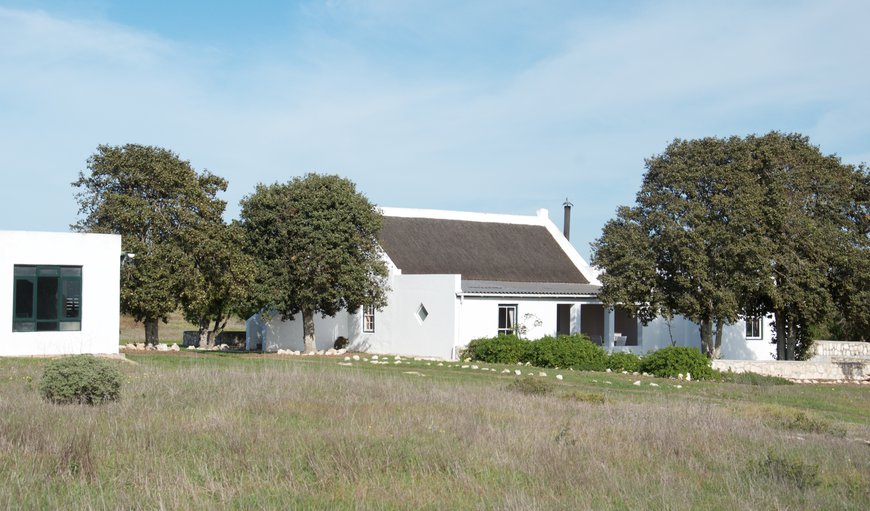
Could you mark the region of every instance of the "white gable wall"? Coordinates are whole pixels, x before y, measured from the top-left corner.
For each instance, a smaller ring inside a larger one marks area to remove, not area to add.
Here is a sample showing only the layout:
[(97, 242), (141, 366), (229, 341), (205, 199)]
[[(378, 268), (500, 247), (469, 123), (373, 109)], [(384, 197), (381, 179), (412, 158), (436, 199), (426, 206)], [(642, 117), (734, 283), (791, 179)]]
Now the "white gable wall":
[[(79, 354), (83, 353), (104, 354), (119, 353), (119, 309), (121, 237), (117, 235), (15, 231), (0, 231), (0, 340), (0, 356), (17, 356)], [(81, 331), (12, 332), (14, 265), (37, 265), (82, 266)]]

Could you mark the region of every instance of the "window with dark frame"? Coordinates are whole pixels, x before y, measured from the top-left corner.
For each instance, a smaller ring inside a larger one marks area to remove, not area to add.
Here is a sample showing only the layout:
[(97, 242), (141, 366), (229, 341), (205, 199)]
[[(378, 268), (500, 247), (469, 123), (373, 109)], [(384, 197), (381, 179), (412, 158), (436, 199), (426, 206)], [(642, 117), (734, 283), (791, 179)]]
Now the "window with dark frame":
[(13, 332), (58, 331), (81, 331), (82, 284), (82, 266), (73, 266), (14, 265), (13, 308)]
[(498, 308), (498, 335), (509, 335), (516, 333), (517, 304), (500, 304)]
[(375, 307), (372, 305), (368, 305), (363, 307), (363, 333), (375, 333)]
[(761, 317), (748, 317), (745, 319), (746, 327), (746, 338), (749, 339), (754, 339), (754, 340), (763, 338), (763, 332), (761, 326)]

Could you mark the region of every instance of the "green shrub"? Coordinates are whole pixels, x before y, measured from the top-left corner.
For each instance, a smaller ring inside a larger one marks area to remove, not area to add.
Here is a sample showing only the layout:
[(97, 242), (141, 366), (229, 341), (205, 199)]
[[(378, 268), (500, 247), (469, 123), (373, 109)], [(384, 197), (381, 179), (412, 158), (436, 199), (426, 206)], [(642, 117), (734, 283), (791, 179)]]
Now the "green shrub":
[(730, 370), (726, 372), (715, 371), (713, 379), (724, 382), (760, 386), (793, 385), (792, 381), (781, 377), (764, 375), (750, 372), (743, 372), (737, 373)]
[(676, 377), (680, 374), (690, 373), (693, 379), (710, 379), (714, 375), (711, 365), (711, 361), (696, 348), (690, 347), (669, 346), (645, 355), (640, 361), (640, 370), (661, 377)]
[(572, 368), (576, 370), (601, 371), (605, 369), (607, 360), (607, 355), (604, 349), (598, 346), (583, 335), (576, 334), (569, 336), (545, 337), (531, 343), (533, 347), (531, 352), (529, 361), (534, 365), (540, 367), (547, 367)]
[(608, 368), (614, 371), (623, 371), (634, 372), (639, 370), (641, 358), (633, 353), (623, 352), (613, 352), (608, 356), (607, 363), (607, 368)]
[(121, 387), (121, 375), (119, 370), (107, 360), (100, 359), (90, 355), (79, 355), (52, 360), (45, 368), (40, 385), (40, 392), (44, 398), (54, 403), (64, 404), (66, 403), (97, 404), (118, 399)]
[(531, 349), (531, 342), (520, 338), (514, 335), (501, 335), (501, 336), (489, 338), (481, 338), (472, 340), (463, 351), (460, 359), (469, 358), (479, 361), (488, 363), (515, 364), (519, 362), (524, 362), (528, 360), (528, 355)]
[(508, 386), (509, 390), (520, 392), (525, 394), (540, 395), (548, 394), (553, 391), (554, 385), (553, 383), (542, 378), (538, 378), (531, 376), (527, 376), (522, 378), (518, 378), (512, 381)]
[(775, 411), (769, 413), (768, 420), (768, 425), (778, 428), (806, 433), (826, 434), (838, 437), (843, 437), (847, 434), (845, 429), (826, 419), (808, 415), (802, 411), (792, 413), (790, 412), (783, 412)]
[(755, 467), (757, 472), (766, 477), (781, 484), (792, 485), (801, 490), (817, 486), (819, 482), (819, 472), (818, 465), (806, 462), (794, 456), (781, 455), (769, 449), (766, 456), (757, 462)]

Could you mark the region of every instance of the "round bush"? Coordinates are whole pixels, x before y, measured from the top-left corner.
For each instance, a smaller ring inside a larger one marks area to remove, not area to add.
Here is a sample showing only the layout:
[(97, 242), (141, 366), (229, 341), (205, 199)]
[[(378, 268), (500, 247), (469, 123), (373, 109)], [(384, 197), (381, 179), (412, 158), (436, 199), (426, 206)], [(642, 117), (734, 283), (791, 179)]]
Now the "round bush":
[(696, 348), (671, 346), (653, 352), (646, 355), (641, 359), (640, 366), (641, 371), (647, 372), (659, 377), (676, 377), (680, 374), (690, 373), (693, 379), (710, 379), (713, 375), (711, 361)]
[(608, 368), (614, 371), (622, 371), (635, 372), (639, 370), (641, 359), (635, 354), (627, 352), (613, 352), (608, 356), (607, 367)]
[(52, 360), (45, 368), (40, 385), (40, 391), (43, 397), (52, 402), (61, 404), (74, 403), (94, 405), (118, 399), (121, 387), (121, 375), (119, 370), (107, 360), (100, 359), (90, 355), (79, 355)]
[(529, 358), (532, 364), (539, 367), (547, 367), (572, 368), (576, 370), (595, 371), (602, 371), (606, 368), (607, 356), (605, 350), (595, 344), (583, 335), (576, 334), (569, 336), (545, 337), (531, 343), (533, 348)]
[(518, 362), (525, 362), (531, 349), (531, 343), (516, 336), (512, 335), (502, 335), (497, 337), (475, 339), (470, 342), (462, 353), (461, 358), (469, 358), (479, 361), (488, 363), (515, 364)]

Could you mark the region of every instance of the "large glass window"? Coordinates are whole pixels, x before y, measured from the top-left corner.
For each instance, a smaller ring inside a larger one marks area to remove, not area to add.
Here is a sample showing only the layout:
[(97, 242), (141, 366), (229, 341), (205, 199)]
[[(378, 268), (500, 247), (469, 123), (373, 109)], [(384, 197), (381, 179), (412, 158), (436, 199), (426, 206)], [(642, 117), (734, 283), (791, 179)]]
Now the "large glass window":
[(13, 331), (18, 332), (49, 331), (81, 331), (82, 268), (78, 266), (58, 266), (14, 265), (14, 280)]
[(510, 305), (500, 304), (498, 310), (498, 335), (508, 335), (516, 333), (517, 305)]

